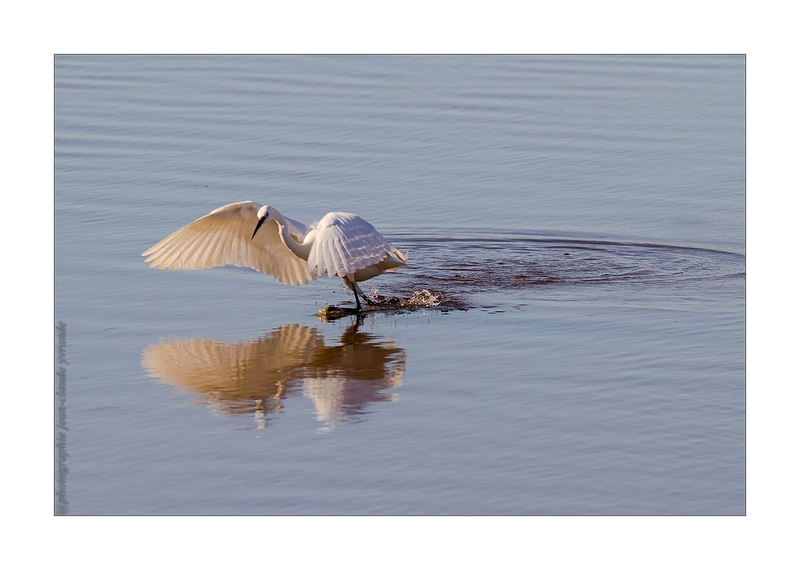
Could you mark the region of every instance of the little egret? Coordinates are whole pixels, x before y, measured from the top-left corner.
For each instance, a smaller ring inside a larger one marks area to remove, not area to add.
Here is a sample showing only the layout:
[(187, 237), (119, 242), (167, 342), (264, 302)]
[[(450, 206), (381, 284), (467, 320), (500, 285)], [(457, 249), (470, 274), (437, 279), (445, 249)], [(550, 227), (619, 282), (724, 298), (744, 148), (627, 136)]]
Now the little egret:
[(246, 201), (222, 206), (176, 231), (142, 253), (151, 267), (175, 269), (199, 269), (227, 265), (246, 267), (268, 274), (283, 283), (294, 285), (305, 284), (324, 274), (330, 277), (339, 276), (354, 294), (356, 303), (355, 312), (361, 312), (360, 295), (367, 303), (372, 303), (359, 287), (358, 283), (406, 265), (406, 256), (391, 244), (370, 224), (354, 214), (342, 212), (331, 212), (308, 228), (299, 222), (285, 217), (273, 207)]

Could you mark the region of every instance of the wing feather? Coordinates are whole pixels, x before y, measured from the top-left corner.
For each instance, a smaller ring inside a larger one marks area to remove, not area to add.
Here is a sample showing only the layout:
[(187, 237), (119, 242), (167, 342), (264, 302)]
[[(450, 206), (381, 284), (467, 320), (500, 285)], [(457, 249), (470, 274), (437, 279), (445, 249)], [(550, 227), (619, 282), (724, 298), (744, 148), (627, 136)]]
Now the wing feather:
[(393, 246), (370, 224), (356, 215), (342, 212), (334, 212), (326, 215), (311, 229), (317, 233), (308, 258), (308, 271), (315, 276), (326, 274), (330, 277), (336, 276), (343, 277), (369, 267), (376, 266), (389, 257), (394, 257), (398, 261), (376, 268), (375, 275), (405, 265), (405, 257)]
[[(251, 236), (256, 225), (259, 205), (249, 201), (230, 204), (219, 208), (176, 231), (147, 250), (142, 254), (151, 267), (178, 269), (199, 269), (227, 265), (251, 268), (271, 276), (284, 283), (295, 285), (307, 283), (317, 277), (309, 272), (305, 261), (294, 255), (283, 243), (278, 232), (278, 225), (274, 222), (266, 222), (252, 240)], [(288, 225), (291, 233), (296, 234), (305, 230), (305, 226), (291, 219)], [(302, 235), (295, 235), (302, 241)]]

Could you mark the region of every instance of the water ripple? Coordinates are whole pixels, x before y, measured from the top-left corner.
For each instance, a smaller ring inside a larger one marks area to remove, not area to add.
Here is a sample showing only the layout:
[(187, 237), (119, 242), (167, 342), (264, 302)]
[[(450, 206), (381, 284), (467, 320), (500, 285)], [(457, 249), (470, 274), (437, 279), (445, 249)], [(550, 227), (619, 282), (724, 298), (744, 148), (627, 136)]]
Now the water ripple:
[(399, 274), (396, 286), (417, 290), (423, 287), (444, 298), (444, 306), (467, 304), (470, 295), (494, 291), (508, 291), (547, 287), (568, 287), (633, 283), (652, 285), (677, 285), (695, 282), (725, 281), (744, 277), (745, 256), (739, 253), (713, 249), (665, 244), (583, 239), (521, 236), (481, 237), (442, 236), (437, 237), (396, 236), (392, 238), (397, 246), (409, 253), (409, 268)]

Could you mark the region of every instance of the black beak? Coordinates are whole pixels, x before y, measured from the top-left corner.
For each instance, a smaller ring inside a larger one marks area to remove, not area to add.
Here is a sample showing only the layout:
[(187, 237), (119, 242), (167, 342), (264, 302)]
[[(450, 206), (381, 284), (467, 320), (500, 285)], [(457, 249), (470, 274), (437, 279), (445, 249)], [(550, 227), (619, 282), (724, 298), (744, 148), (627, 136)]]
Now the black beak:
[(260, 228), (265, 221), (267, 217), (263, 217), (261, 218), (260, 218), (256, 226), (252, 235), (251, 239), (253, 239)]

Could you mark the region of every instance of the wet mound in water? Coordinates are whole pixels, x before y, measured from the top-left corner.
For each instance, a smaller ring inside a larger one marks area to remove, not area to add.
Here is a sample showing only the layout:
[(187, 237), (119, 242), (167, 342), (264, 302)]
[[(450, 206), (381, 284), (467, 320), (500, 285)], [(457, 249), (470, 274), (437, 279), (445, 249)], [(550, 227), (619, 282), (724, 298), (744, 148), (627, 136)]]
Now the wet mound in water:
[[(417, 290), (406, 296), (401, 297), (380, 295), (375, 291), (369, 296), (371, 304), (362, 304), (362, 313), (386, 311), (413, 311), (421, 309), (435, 309), (445, 312), (452, 310), (466, 310), (470, 307), (467, 302), (453, 295), (448, 295), (443, 292), (439, 293), (434, 293), (426, 289)], [(345, 308), (334, 306), (327, 306), (315, 314), (326, 320), (334, 320), (342, 317), (351, 314), (353, 309), (349, 307)]]

